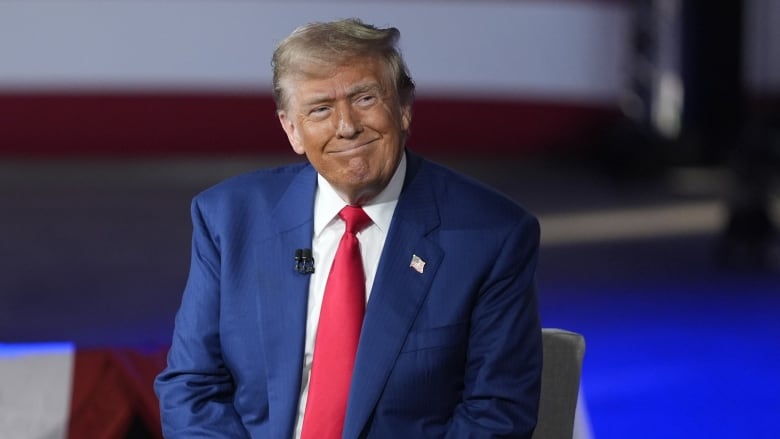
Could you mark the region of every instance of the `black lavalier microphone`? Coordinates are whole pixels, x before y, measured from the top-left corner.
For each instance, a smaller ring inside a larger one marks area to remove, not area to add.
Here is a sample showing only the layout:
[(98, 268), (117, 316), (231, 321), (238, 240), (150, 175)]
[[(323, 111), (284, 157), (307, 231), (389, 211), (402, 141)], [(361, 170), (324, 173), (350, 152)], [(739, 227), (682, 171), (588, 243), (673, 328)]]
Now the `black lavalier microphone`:
[(295, 262), (294, 267), (295, 271), (301, 274), (310, 274), (314, 273), (314, 261), (311, 249), (295, 249), (295, 255), (294, 260)]

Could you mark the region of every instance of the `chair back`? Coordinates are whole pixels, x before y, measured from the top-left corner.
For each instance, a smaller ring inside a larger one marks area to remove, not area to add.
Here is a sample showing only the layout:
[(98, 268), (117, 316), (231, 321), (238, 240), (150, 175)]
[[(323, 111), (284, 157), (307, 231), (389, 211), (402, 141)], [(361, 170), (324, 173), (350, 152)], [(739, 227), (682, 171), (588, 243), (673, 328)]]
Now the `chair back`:
[(543, 348), (543, 359), (540, 401), (537, 426), (532, 439), (572, 439), (579, 391), (582, 363), (585, 350), (585, 340), (581, 334), (561, 329), (549, 328), (542, 328)]

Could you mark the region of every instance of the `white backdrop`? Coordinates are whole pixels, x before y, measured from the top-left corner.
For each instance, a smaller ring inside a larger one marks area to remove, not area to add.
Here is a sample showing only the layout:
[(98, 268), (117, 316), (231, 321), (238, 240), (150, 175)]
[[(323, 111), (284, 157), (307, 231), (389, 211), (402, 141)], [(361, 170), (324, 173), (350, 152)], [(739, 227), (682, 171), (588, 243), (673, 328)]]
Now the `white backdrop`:
[(0, 90), (103, 89), (153, 89), (269, 90), (271, 52), (278, 41), (304, 22), (354, 16), (374, 24), (397, 26), (402, 32), (401, 46), (421, 94), (478, 94), (496, 97), (517, 95), (602, 101), (614, 99), (622, 81), (627, 39), (627, 10), (620, 2), (512, 1), (374, 1), (370, 2), (340, 1), (76, 1), (2, 1), (0, 9)]
[[(267, 91), (270, 80), (269, 61), (273, 46), (299, 24), (309, 21), (355, 16), (375, 24), (397, 26), (402, 32), (402, 46), (422, 95), (486, 93), (490, 95), (566, 98), (597, 102), (614, 99), (623, 83), (630, 19), (628, 3), (617, 1), (435, 1), (339, 1), (142, 0), (92, 1), (79, 0), (3, 0), (0, 5), (0, 91), (81, 89), (206, 90)], [(769, 0), (748, 0), (745, 4), (745, 77), (749, 88), (760, 93), (780, 93), (780, 2)]]

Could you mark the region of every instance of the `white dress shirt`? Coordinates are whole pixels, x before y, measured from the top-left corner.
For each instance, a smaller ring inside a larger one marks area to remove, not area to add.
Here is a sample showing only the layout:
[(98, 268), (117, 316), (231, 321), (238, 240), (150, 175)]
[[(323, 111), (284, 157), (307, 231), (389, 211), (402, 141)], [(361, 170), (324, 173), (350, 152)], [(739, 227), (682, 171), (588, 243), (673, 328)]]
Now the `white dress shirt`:
[[(345, 224), (338, 216), (339, 211), (347, 204), (322, 176), (318, 174), (318, 182), (314, 204), (314, 226), (312, 248), (315, 270), (310, 279), (306, 326), (305, 350), (298, 415), (296, 420), (295, 439), (300, 437), (307, 397), (318, 322), (326, 283), (337, 248), (345, 229)], [(368, 301), (381, 254), (392, 218), (403, 184), (406, 172), (406, 159), (404, 153), (392, 178), (384, 190), (368, 203), (361, 207), (371, 219), (373, 223), (357, 234), (360, 245), (366, 283), (366, 301)]]

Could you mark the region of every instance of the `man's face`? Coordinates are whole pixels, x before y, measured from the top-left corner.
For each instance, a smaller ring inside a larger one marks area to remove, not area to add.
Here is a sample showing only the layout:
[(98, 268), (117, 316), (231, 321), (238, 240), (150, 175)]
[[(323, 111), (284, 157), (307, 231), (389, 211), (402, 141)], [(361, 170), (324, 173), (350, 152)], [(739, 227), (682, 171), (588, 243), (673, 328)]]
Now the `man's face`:
[(323, 75), (314, 78), (294, 77), (287, 79), (286, 88), (288, 98), (285, 109), (278, 111), (278, 117), (294, 151), (298, 154), (304, 154), (317, 171), (351, 204), (363, 204), (381, 192), (392, 177), (403, 153), (404, 139), (410, 123), (411, 110), (408, 106), (401, 107), (394, 88), (389, 82), (382, 63), (373, 59), (360, 59), (345, 65), (333, 68)]

